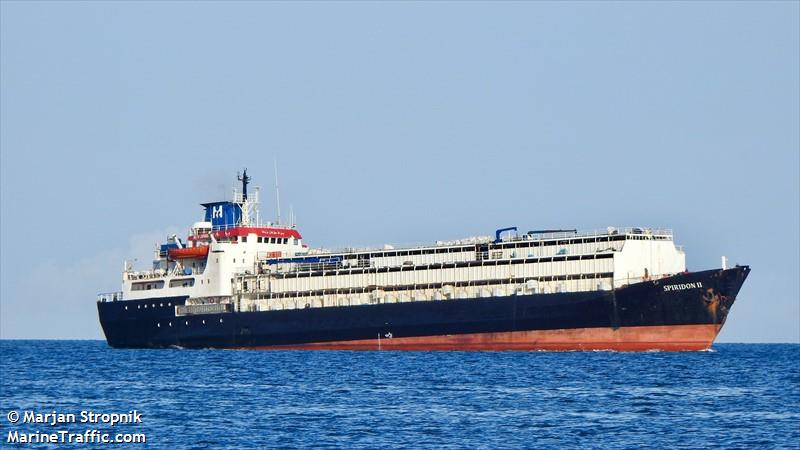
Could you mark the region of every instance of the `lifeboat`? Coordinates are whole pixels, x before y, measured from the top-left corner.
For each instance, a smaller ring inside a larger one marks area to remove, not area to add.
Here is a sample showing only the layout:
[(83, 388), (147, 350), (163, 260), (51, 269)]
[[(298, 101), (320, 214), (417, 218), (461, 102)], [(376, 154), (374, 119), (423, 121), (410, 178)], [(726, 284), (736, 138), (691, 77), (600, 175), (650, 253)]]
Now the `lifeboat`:
[(176, 260), (176, 259), (197, 258), (203, 258), (207, 256), (210, 247), (203, 245), (205, 246), (200, 246), (180, 248), (173, 248), (169, 249), (168, 253), (169, 259)]

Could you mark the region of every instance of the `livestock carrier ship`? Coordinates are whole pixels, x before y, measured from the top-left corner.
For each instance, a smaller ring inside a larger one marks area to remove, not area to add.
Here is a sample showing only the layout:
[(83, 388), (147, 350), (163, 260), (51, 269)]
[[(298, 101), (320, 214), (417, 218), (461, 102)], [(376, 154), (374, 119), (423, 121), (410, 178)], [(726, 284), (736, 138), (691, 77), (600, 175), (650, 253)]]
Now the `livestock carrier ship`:
[(333, 251), (309, 248), (294, 224), (262, 223), (258, 211), (258, 188), (248, 193), (249, 176), (245, 170), (232, 200), (201, 204), (205, 209), (204, 220), (194, 223), (185, 240), (173, 234), (157, 246), (151, 268), (136, 271), (127, 261), (122, 276), (122, 292), (99, 294), (97, 304), (100, 321), (109, 346), (124, 348), (241, 348), (264, 349), (452, 350), (609, 350), (632, 351), (662, 350), (695, 351), (709, 348), (720, 330), (750, 269), (746, 266), (687, 272), (683, 249), (675, 245), (671, 230), (640, 228), (608, 228), (600, 231), (540, 230), (518, 233), (516, 228), (501, 228), (492, 236), (437, 242), (431, 245)]

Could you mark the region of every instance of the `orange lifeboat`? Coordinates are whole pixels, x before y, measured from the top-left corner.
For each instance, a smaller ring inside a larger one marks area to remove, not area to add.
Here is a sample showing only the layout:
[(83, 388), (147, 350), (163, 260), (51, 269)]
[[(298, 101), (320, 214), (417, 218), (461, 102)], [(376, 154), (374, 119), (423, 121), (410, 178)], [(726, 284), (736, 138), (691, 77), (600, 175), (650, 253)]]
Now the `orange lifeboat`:
[(207, 256), (210, 247), (204, 245), (204, 246), (189, 247), (181, 248), (173, 248), (169, 249), (168, 254), (169, 258), (173, 260), (177, 259), (196, 258), (203, 258)]

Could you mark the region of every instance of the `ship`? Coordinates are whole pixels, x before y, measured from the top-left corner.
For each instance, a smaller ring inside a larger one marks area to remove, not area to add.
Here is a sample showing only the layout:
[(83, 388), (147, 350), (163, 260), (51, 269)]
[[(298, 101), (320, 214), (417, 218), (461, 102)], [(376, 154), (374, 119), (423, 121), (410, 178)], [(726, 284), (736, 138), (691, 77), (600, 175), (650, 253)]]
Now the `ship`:
[(723, 257), (721, 268), (687, 272), (684, 249), (674, 243), (672, 230), (637, 227), (609, 227), (600, 230), (546, 229), (521, 232), (515, 227), (498, 228), (493, 234), (420, 245), (332, 250), (308, 247), (292, 219), (286, 225), (279, 220), (262, 222), (259, 211), (259, 188), (248, 188), (251, 178), (244, 170), (230, 200), (202, 204), (204, 217), (189, 228), (186, 238), (171, 234), (155, 246), (152, 266), (138, 270), (125, 261), (121, 291), (97, 294), (98, 317), (109, 346), (116, 348), (390, 350), (699, 351), (709, 349), (722, 328), (750, 268), (741, 264), (729, 269)]

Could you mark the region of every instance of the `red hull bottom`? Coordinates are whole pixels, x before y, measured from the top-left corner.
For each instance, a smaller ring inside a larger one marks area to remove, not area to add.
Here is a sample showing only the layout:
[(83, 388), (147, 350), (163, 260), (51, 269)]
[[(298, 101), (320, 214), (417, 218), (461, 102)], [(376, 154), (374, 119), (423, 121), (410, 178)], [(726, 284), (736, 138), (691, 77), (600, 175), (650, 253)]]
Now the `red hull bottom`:
[(583, 351), (602, 350), (627, 351), (698, 351), (708, 349), (717, 335), (722, 325), (707, 324), (709, 325), (688, 325), (625, 327), (617, 329), (603, 328), (593, 328), (523, 331), (435, 336), (407, 337), (387, 338), (362, 340), (325, 342), (271, 346), (247, 347), (254, 349), (356, 350), (442, 350), (453, 351), (488, 350), (492, 351), (507, 350)]

